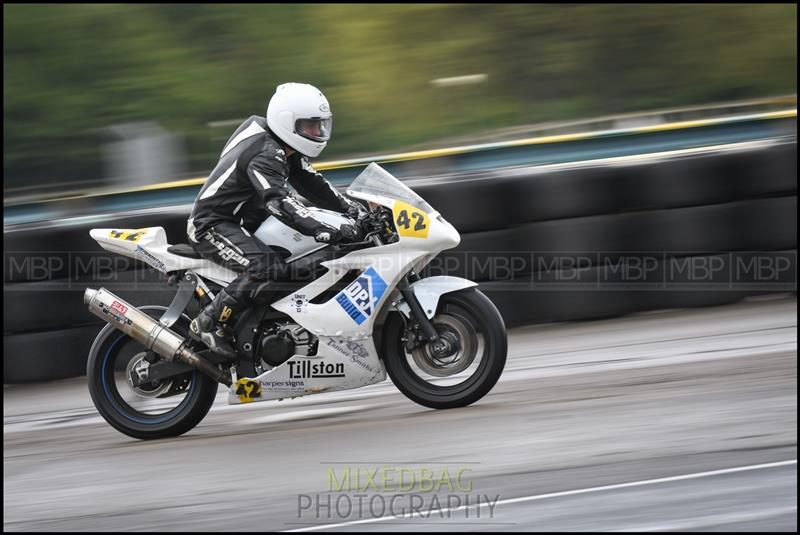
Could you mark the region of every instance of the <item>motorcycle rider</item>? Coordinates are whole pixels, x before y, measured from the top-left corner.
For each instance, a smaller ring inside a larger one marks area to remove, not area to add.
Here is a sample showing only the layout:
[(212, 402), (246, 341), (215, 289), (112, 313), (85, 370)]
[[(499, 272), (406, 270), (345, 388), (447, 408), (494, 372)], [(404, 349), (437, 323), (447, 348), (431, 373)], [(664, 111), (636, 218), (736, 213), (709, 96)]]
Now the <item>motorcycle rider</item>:
[(270, 215), (303, 234), (323, 243), (358, 241), (361, 230), (349, 224), (338, 229), (319, 221), (288, 189), (289, 184), (301, 195), (320, 207), (341, 212), (357, 220), (364, 208), (359, 204), (344, 197), (308, 163), (308, 158), (318, 157), (331, 137), (332, 115), (328, 101), (319, 89), (309, 84), (287, 83), (278, 86), (268, 105), (266, 116), (251, 116), (240, 125), (225, 144), (218, 163), (196, 197), (187, 226), (190, 243), (198, 254), (237, 272), (238, 276), (213, 299), (190, 324), (191, 336), (204, 342), (213, 351), (231, 358), (235, 356), (226, 327), (239, 313), (250, 306), (254, 291), (261, 284), (275, 280), (286, 273), (286, 265), (281, 256), (253, 236), (254, 231)]

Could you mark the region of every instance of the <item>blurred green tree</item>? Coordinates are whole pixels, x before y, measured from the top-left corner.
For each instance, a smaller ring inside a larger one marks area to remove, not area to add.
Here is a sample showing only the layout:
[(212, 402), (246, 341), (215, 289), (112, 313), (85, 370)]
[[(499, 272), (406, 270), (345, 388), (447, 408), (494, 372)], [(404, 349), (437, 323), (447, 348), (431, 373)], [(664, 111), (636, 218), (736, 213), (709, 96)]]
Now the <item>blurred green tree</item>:
[[(211, 168), (233, 125), (212, 129), (207, 123), (263, 114), (276, 84), (287, 81), (305, 81), (319, 86), (331, 100), (335, 116), (334, 137), (323, 157), (327, 159), (428, 145), (462, 134), (537, 122), (796, 92), (797, 4), (697, 4), (693, 5), (529, 4), (162, 4), (4, 4), (4, 188), (103, 178), (103, 145), (109, 142), (107, 127), (124, 122), (151, 120), (184, 137), (191, 173), (197, 177)], [(488, 75), (485, 82), (471, 86), (435, 87), (433, 79), (479, 73)]]

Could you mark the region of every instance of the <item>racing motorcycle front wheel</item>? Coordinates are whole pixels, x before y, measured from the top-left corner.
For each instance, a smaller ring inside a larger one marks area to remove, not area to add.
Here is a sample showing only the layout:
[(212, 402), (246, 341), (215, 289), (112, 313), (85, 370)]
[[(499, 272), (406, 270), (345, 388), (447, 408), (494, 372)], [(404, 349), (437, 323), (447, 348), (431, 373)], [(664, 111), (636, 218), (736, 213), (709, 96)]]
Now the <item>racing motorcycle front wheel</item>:
[(425, 342), (409, 349), (409, 342), (419, 330), (414, 320), (397, 313), (390, 314), (384, 324), (381, 355), (388, 374), (397, 388), (410, 399), (424, 406), (437, 409), (464, 407), (482, 398), (493, 388), (503, 371), (507, 354), (507, 336), (503, 320), (494, 304), (475, 287), (442, 295), (435, 315), (431, 320), (441, 338), (447, 341), (447, 349)]
[[(150, 365), (145, 347), (126, 334), (108, 324), (100, 333), (92, 346), (87, 365), (88, 386), (94, 405), (105, 420), (120, 432), (137, 439), (156, 439), (181, 435), (196, 426), (206, 415), (214, 402), (218, 389), (218, 383), (196, 369), (134, 386), (131, 380), (131, 374), (144, 369)], [(170, 328), (177, 333), (187, 337), (189, 319), (185, 314)], [(164, 313), (165, 307), (152, 305), (138, 308), (155, 319)]]

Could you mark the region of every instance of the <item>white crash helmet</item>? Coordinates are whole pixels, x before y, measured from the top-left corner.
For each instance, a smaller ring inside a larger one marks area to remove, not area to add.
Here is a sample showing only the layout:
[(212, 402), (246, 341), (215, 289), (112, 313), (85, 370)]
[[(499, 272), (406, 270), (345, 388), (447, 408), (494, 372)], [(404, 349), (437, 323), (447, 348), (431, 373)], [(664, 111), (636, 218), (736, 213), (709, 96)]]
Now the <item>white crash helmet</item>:
[(307, 157), (317, 157), (325, 147), (331, 135), (332, 123), (332, 115), (328, 101), (319, 89), (308, 84), (290, 82), (279, 85), (269, 102), (266, 117), (270, 130), (289, 146)]

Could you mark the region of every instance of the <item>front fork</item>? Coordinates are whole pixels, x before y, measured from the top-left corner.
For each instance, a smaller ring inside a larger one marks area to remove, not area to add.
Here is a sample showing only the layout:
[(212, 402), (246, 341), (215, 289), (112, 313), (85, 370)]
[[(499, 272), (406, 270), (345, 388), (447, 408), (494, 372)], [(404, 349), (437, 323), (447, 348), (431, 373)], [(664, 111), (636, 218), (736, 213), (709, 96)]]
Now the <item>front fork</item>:
[(448, 335), (442, 336), (425, 313), (410, 284), (420, 279), (413, 271), (401, 279), (396, 287), (409, 307), (410, 319), (414, 320), (421, 331), (422, 336), (410, 330), (406, 330), (406, 349), (410, 351), (419, 347), (426, 348), (430, 353), (439, 357), (447, 357), (458, 351), (460, 347), (458, 340)]
[(422, 331), (424, 338), (427, 342), (434, 342), (440, 338), (433, 324), (423, 310), (413, 290), (410, 286), (411, 282), (419, 278), (416, 274), (412, 272), (401, 279), (397, 286), (398, 290), (403, 297), (410, 310), (411, 318), (415, 320)]

